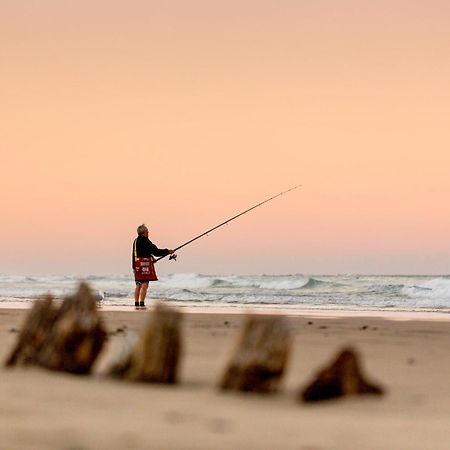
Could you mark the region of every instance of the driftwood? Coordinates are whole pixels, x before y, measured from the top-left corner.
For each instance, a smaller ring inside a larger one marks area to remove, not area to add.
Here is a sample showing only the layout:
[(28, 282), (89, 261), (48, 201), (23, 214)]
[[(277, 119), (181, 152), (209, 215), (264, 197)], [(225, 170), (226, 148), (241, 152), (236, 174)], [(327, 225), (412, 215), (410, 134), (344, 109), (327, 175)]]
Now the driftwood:
[(106, 333), (98, 313), (96, 302), (87, 284), (82, 283), (75, 295), (65, 299), (59, 308), (55, 306), (51, 297), (36, 301), (27, 318), (21, 331), (16, 345), (6, 362), (6, 366), (25, 365), (34, 365), (53, 370), (81, 374), (89, 373), (104, 344), (106, 337)]
[(383, 389), (379, 386), (368, 382), (363, 375), (360, 368), (359, 358), (354, 350), (349, 348), (340, 352), (337, 357), (330, 366), (320, 371), (312, 382), (304, 389), (300, 393), (299, 398), (306, 402), (311, 402), (330, 399), (348, 395), (373, 394), (383, 395)]
[(178, 311), (158, 303), (151, 314), (147, 325), (137, 340), (119, 361), (113, 364), (108, 373), (114, 377), (129, 381), (151, 382), (172, 384), (177, 382), (178, 364), (181, 353), (181, 334), (180, 329), (181, 315)]
[(47, 339), (49, 332), (53, 326), (59, 311), (54, 306), (52, 297), (48, 296), (35, 302), (27, 317), (23, 327), (20, 331), (16, 345), (6, 361), (6, 366), (10, 366), (19, 365), (23, 366), (28, 365), (38, 365), (39, 355)]
[(286, 367), (292, 339), (290, 329), (285, 318), (281, 317), (249, 316), (247, 319), (234, 351), (220, 383), (220, 388), (226, 390), (246, 391), (264, 393), (274, 392), (277, 390)]

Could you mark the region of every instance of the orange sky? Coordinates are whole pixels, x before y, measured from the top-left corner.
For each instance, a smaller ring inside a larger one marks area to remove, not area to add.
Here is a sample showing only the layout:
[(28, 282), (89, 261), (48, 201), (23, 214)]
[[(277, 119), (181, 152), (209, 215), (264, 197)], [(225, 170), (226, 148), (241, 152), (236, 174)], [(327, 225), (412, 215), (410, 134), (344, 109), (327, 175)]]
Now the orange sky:
[(129, 253), (136, 226), (143, 221), (149, 224), (153, 241), (161, 246), (175, 246), (245, 208), (300, 182), (305, 187), (270, 203), (180, 252), (178, 263), (160, 263), (160, 273), (177, 272), (228, 273), (449, 273), (450, 263), (450, 4), (446, 1), (300, 1), (296, 0), (211, 2), (207, 1), (116, 1), (2, 0), (0, 7), (0, 120), (1, 190), (0, 273), (126, 273), (129, 269)]

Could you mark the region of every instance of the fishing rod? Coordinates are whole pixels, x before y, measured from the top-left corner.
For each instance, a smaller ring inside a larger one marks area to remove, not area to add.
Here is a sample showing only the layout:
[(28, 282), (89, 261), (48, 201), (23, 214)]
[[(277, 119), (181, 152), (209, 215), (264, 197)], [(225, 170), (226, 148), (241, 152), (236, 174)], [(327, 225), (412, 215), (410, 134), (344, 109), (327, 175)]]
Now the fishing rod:
[[(225, 225), (241, 216), (262, 205), (270, 201), (291, 191), (301, 187), (301, 185), (297, 185), (285, 191), (279, 193), (251, 207), (242, 212), (219, 224), (186, 242), (174, 249), (174, 252), (188, 245), (215, 230)], [(169, 260), (176, 260), (177, 256), (175, 253), (169, 256)], [(164, 256), (158, 258), (153, 262), (156, 262), (166, 257)]]

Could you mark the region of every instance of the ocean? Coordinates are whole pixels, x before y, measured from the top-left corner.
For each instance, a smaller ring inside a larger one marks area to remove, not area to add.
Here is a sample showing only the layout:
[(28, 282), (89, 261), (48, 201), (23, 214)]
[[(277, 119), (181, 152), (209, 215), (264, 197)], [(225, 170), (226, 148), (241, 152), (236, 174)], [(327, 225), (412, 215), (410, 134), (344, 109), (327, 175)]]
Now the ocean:
[[(369, 311), (450, 312), (450, 276), (378, 276), (358, 275), (310, 276), (298, 274), (282, 275), (207, 275), (190, 273), (161, 276), (159, 281), (151, 284), (147, 298), (149, 304), (151, 299), (165, 299), (171, 303), (193, 307), (232, 306), (237, 307), (325, 310)], [(74, 276), (26, 276), (0, 275), (0, 307), (13, 305), (26, 306), (36, 298), (48, 293), (60, 298), (73, 293), (81, 278)], [(134, 282), (132, 276), (128, 275), (88, 276), (83, 279), (89, 283), (104, 307), (120, 307), (133, 305)]]

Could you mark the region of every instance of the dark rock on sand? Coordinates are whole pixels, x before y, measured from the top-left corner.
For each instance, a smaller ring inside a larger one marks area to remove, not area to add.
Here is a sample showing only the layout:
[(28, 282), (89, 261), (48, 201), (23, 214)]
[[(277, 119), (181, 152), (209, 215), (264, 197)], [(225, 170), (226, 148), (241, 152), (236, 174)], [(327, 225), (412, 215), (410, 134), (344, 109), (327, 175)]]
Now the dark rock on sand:
[(299, 394), (300, 399), (306, 402), (311, 402), (330, 399), (350, 395), (371, 394), (375, 394), (379, 395), (383, 393), (383, 388), (366, 380), (361, 371), (360, 366), (359, 359), (356, 353), (353, 349), (344, 349), (328, 367), (320, 371), (312, 382), (305, 388)]

